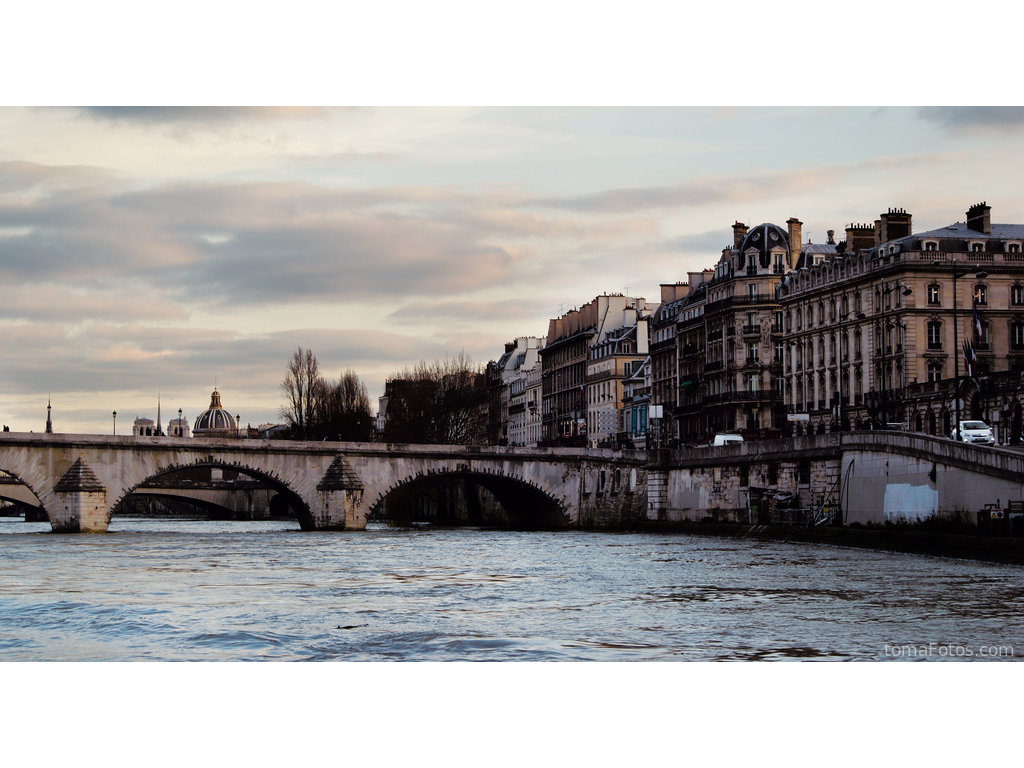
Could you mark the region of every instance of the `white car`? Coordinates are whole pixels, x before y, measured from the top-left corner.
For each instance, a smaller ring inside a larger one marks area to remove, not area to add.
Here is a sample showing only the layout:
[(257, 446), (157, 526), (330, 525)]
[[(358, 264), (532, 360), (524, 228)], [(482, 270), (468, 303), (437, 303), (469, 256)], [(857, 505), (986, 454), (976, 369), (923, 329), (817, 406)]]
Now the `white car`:
[(719, 434), (714, 437), (712, 445), (716, 447), (739, 443), (743, 443), (743, 438), (741, 435), (733, 434)]
[(988, 425), (981, 421), (960, 421), (960, 437), (957, 436), (957, 430), (955, 426), (950, 434), (950, 438), (954, 440), (962, 440), (962, 442), (993, 445), (994, 441), (993, 431)]

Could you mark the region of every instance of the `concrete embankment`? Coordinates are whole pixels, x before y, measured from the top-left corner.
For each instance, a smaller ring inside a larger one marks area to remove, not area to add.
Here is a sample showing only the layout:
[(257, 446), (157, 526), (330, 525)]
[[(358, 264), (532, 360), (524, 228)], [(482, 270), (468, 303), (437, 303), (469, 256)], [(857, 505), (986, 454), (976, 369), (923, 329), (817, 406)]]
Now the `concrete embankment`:
[(641, 531), (665, 533), (672, 532), (711, 536), (788, 541), (794, 543), (817, 543), (885, 551), (977, 560), (1024, 566), (1024, 538), (1007, 537), (1003, 538), (972, 535), (939, 533), (896, 528), (827, 527), (821, 526), (811, 528), (784, 526), (709, 523), (644, 521), (636, 529)]

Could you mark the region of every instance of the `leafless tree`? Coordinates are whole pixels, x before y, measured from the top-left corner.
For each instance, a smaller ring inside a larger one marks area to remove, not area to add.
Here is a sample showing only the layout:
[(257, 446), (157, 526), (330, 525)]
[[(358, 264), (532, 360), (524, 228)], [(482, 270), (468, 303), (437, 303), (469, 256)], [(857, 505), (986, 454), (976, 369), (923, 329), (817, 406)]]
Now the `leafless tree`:
[(324, 383), (320, 375), (317, 359), (309, 349), (304, 350), (300, 345), (288, 365), (286, 374), (280, 386), (286, 398), (286, 403), (280, 408), (280, 416), (289, 424), (294, 438), (302, 440), (312, 438), (311, 429), (314, 425), (319, 402), (324, 389)]
[(322, 394), (319, 400), (315, 424), (312, 428), (313, 438), (328, 438), (349, 441), (367, 441), (372, 431), (372, 418), (370, 412), (370, 402), (366, 386), (353, 370), (345, 370), (338, 381), (324, 382)]
[(486, 442), (488, 418), (488, 405), (485, 375), (463, 351), (459, 355), (428, 363), (424, 360), (412, 370), (404, 370), (389, 382), (387, 387), (388, 401), (384, 438), (390, 442), (450, 444), (482, 444)]

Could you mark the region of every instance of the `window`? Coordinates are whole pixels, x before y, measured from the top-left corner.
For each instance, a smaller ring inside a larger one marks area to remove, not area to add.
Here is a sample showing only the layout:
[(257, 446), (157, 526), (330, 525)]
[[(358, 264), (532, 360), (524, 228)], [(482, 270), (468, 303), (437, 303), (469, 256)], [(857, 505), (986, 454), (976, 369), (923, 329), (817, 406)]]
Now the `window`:
[(934, 241), (925, 241), (925, 251), (937, 251), (937, 243)]
[(977, 305), (982, 306), (987, 305), (987, 287), (983, 285), (976, 285), (974, 291), (974, 301)]
[(759, 389), (760, 378), (759, 374), (750, 374), (748, 378), (748, 390), (751, 392), (757, 392)]
[(1011, 305), (1016, 306), (1024, 306), (1024, 285), (1013, 285), (1011, 288)]
[(1013, 253), (1020, 253), (1020, 244), (1016, 243), (1010, 243), (1007, 248), (1008, 252)]
[(748, 345), (747, 352), (747, 362), (758, 362), (758, 343), (752, 343)]
[(942, 348), (941, 333), (941, 323), (937, 321), (932, 321), (927, 324), (928, 349), (933, 350), (937, 350)]
[(776, 363), (782, 363), (783, 359), (784, 347), (783, 342), (779, 341), (775, 343), (775, 356), (774, 358)]
[(1016, 350), (1024, 350), (1024, 323), (1017, 322), (1011, 324), (1011, 349)]
[(980, 337), (977, 341), (977, 347), (981, 350), (988, 350), (990, 347), (989, 339), (990, 341), (990, 323), (986, 322), (981, 322), (981, 333)]
[(983, 252), (984, 248), (982, 243), (973, 243), (971, 247), (971, 252)]
[(928, 286), (928, 304), (933, 305), (938, 305), (941, 303), (940, 294), (940, 286), (937, 284), (932, 284)]
[(756, 301), (758, 294), (757, 288), (757, 284), (748, 284), (748, 298), (752, 301)]

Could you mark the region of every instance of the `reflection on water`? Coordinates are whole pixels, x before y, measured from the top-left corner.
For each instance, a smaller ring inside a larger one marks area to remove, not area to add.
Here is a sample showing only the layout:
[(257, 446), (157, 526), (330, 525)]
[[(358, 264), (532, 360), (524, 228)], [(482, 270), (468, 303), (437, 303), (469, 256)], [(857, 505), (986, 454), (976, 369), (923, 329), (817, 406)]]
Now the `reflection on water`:
[(1013, 647), (1018, 658), (1024, 651), (1024, 568), (812, 545), (671, 535), (570, 532), (517, 532), (471, 529), (379, 529), (349, 533), (302, 533), (295, 522), (114, 519), (107, 535), (50, 535), (48, 525), (0, 518), (0, 650), (5, 660), (230, 659), (347, 660), (747, 660), (908, 658), (907, 647), (932, 649), (914, 658), (963, 658), (964, 652), (939, 654), (940, 647), (980, 649)]

